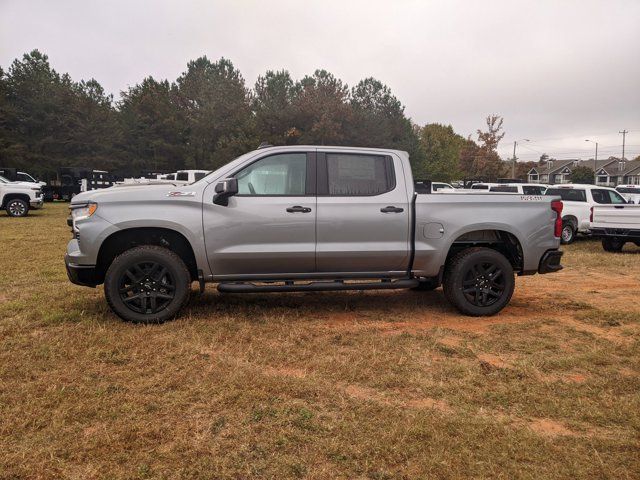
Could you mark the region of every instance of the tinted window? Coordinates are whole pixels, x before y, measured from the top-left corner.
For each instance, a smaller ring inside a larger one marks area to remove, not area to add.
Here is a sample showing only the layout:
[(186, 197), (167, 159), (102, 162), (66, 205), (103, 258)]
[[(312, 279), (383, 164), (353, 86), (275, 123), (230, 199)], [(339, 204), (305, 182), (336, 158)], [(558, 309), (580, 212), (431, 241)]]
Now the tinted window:
[(523, 186), (523, 194), (530, 195), (542, 195), (544, 190), (544, 188), (543, 187), (535, 186)]
[(328, 191), (330, 195), (377, 195), (392, 190), (395, 186), (391, 161), (383, 156), (347, 154), (334, 154), (326, 153), (328, 184)]
[(300, 196), (305, 194), (307, 167), (307, 157), (305, 153), (292, 153), (290, 154), (280, 154), (267, 157), (253, 163), (237, 174), (239, 195), (283, 195)]
[(188, 172), (178, 172), (176, 176), (176, 180), (183, 181), (187, 181), (189, 180), (188, 176)]
[(597, 190), (595, 189), (591, 191), (594, 202), (601, 204), (623, 204), (627, 202), (616, 192), (611, 190)]
[(490, 191), (493, 192), (514, 193), (517, 193), (518, 191), (517, 187), (513, 186), (496, 186), (490, 188)]
[(626, 187), (616, 187), (616, 190), (621, 193), (627, 193), (636, 194), (640, 194), (640, 188)]
[(207, 174), (204, 172), (197, 172), (194, 174), (195, 180), (196, 181), (198, 181), (205, 177)]
[(586, 195), (585, 190), (569, 188), (548, 188), (544, 195), (551, 196), (560, 196), (563, 201), (571, 201), (586, 202)]
[(477, 189), (488, 190), (489, 188), (489, 186), (488, 185), (478, 184), (473, 184), (471, 187), (471, 189)]
[(170, 174), (165, 177), (169, 180), (175, 180), (175, 174)]

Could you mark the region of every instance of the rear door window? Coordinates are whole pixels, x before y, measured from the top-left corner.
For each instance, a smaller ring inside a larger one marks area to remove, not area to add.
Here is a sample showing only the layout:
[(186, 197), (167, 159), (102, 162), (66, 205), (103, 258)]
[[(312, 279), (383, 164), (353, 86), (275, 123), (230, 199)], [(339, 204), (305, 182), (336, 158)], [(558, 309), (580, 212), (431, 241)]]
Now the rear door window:
[(326, 153), (327, 181), (328, 194), (334, 196), (372, 196), (391, 191), (395, 188), (395, 179), (391, 157), (376, 155), (356, 154)]
[(187, 181), (189, 180), (188, 176), (188, 172), (178, 172), (176, 176), (176, 180), (183, 181)]
[(584, 189), (564, 188), (548, 188), (544, 195), (551, 196), (560, 196), (563, 201), (567, 201), (586, 202), (586, 194)]

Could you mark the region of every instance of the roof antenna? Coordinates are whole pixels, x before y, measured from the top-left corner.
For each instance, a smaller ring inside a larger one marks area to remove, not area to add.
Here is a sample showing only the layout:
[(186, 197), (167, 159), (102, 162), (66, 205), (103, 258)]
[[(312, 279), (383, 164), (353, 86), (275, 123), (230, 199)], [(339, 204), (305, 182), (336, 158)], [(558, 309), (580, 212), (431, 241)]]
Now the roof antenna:
[(263, 141), (258, 147), (258, 149), (268, 148), (274, 146), (272, 145), (267, 142)]

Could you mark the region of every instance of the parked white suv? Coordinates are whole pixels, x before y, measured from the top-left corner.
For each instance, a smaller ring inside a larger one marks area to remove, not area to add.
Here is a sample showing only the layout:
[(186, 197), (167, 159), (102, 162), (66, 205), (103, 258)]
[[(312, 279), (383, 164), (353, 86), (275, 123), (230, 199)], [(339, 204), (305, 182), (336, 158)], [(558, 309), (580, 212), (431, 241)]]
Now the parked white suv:
[(43, 199), (41, 187), (29, 182), (11, 182), (0, 175), (0, 208), (5, 209), (8, 215), (14, 217), (25, 217), (28, 213), (29, 209), (34, 209), (41, 208), (43, 204)]
[(590, 223), (591, 207), (605, 204), (627, 204), (626, 200), (613, 188), (584, 184), (563, 184), (559, 185), (552, 185), (546, 190), (545, 195), (550, 196), (559, 196), (563, 202), (563, 209), (562, 214), (563, 226), (561, 240), (563, 244), (568, 244), (573, 242), (577, 233), (587, 234), (590, 233)]

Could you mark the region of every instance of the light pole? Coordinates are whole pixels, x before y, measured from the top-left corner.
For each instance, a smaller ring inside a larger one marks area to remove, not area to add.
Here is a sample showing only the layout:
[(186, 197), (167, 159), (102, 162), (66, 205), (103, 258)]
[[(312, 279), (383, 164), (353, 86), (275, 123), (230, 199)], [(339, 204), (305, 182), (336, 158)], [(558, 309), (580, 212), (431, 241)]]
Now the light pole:
[(527, 139), (522, 139), (514, 141), (513, 154), (512, 170), (511, 175), (511, 179), (515, 179), (516, 156), (516, 149), (518, 142), (522, 142), (523, 141), (529, 142), (531, 140)]
[(588, 139), (584, 140), (587, 142), (595, 143), (595, 148), (594, 167), (594, 185), (597, 185), (597, 166), (598, 146), (598, 142)]

